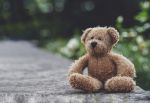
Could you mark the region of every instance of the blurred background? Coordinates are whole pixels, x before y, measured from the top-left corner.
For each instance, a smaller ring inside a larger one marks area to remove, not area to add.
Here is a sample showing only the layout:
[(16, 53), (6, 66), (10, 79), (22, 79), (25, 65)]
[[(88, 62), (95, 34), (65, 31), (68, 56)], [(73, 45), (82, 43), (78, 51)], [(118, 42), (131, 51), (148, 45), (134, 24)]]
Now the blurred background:
[(139, 86), (146, 90), (150, 90), (150, 0), (141, 0), (0, 0), (0, 40), (27, 40), (37, 44), (37, 46), (41, 47), (49, 51), (70, 59), (75, 59), (81, 56), (86, 52), (83, 46), (80, 41), (80, 37), (82, 33), (82, 31), (88, 27), (103, 26), (112, 26), (116, 28), (120, 33), (120, 41), (113, 50), (118, 53), (122, 54), (130, 59), (135, 65), (137, 72), (137, 76), (136, 81)]

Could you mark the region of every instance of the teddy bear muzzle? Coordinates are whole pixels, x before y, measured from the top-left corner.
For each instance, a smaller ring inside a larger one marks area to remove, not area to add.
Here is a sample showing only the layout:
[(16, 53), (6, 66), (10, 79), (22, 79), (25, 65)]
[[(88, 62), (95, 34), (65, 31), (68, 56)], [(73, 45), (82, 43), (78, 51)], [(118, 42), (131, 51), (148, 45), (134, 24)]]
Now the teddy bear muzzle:
[(94, 48), (95, 48), (97, 44), (98, 43), (94, 41), (94, 42), (91, 43), (91, 47)]

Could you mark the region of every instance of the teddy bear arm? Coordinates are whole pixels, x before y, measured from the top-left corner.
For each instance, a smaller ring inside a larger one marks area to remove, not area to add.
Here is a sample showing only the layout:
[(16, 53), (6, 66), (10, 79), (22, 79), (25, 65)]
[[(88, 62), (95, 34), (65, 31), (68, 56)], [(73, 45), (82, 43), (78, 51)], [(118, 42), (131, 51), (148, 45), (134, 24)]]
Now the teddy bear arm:
[(112, 57), (113, 60), (116, 65), (117, 69), (117, 75), (120, 76), (128, 76), (134, 78), (132, 77), (136, 77), (136, 75), (135, 71), (136, 73), (135, 69), (134, 64), (129, 60), (125, 57), (121, 55), (117, 54), (113, 54)]
[(74, 73), (78, 73), (82, 74), (84, 69), (85, 69), (88, 64), (88, 55), (85, 55), (81, 57), (77, 60), (70, 66), (69, 75), (73, 74)]

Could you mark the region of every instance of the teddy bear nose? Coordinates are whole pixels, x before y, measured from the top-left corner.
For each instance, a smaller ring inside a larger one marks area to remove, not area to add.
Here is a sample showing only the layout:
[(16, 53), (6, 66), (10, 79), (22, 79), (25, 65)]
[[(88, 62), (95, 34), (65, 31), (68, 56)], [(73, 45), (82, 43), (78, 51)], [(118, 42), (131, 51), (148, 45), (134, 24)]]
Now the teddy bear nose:
[(97, 42), (92, 42), (91, 44), (92, 48), (95, 48), (97, 44)]

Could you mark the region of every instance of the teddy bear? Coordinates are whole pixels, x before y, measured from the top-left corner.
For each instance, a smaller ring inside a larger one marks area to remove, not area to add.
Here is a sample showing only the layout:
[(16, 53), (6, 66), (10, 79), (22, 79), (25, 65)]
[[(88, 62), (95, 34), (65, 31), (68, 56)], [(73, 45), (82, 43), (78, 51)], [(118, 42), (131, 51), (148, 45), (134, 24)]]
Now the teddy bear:
[[(89, 92), (95, 92), (101, 90), (105, 90), (109, 92), (130, 92), (135, 89), (134, 88), (136, 84), (134, 80), (135, 75), (136, 76), (134, 64), (128, 59), (122, 55), (112, 52), (112, 49), (119, 40), (119, 34), (117, 30), (115, 28), (111, 27), (96, 27), (92, 28), (87, 28), (83, 33), (81, 37), (81, 41), (84, 45), (86, 49), (87, 53), (74, 62), (70, 67), (69, 72), (69, 83), (73, 88), (83, 90)], [(86, 76), (83, 72), (85, 68), (87, 68), (88, 73)]]

